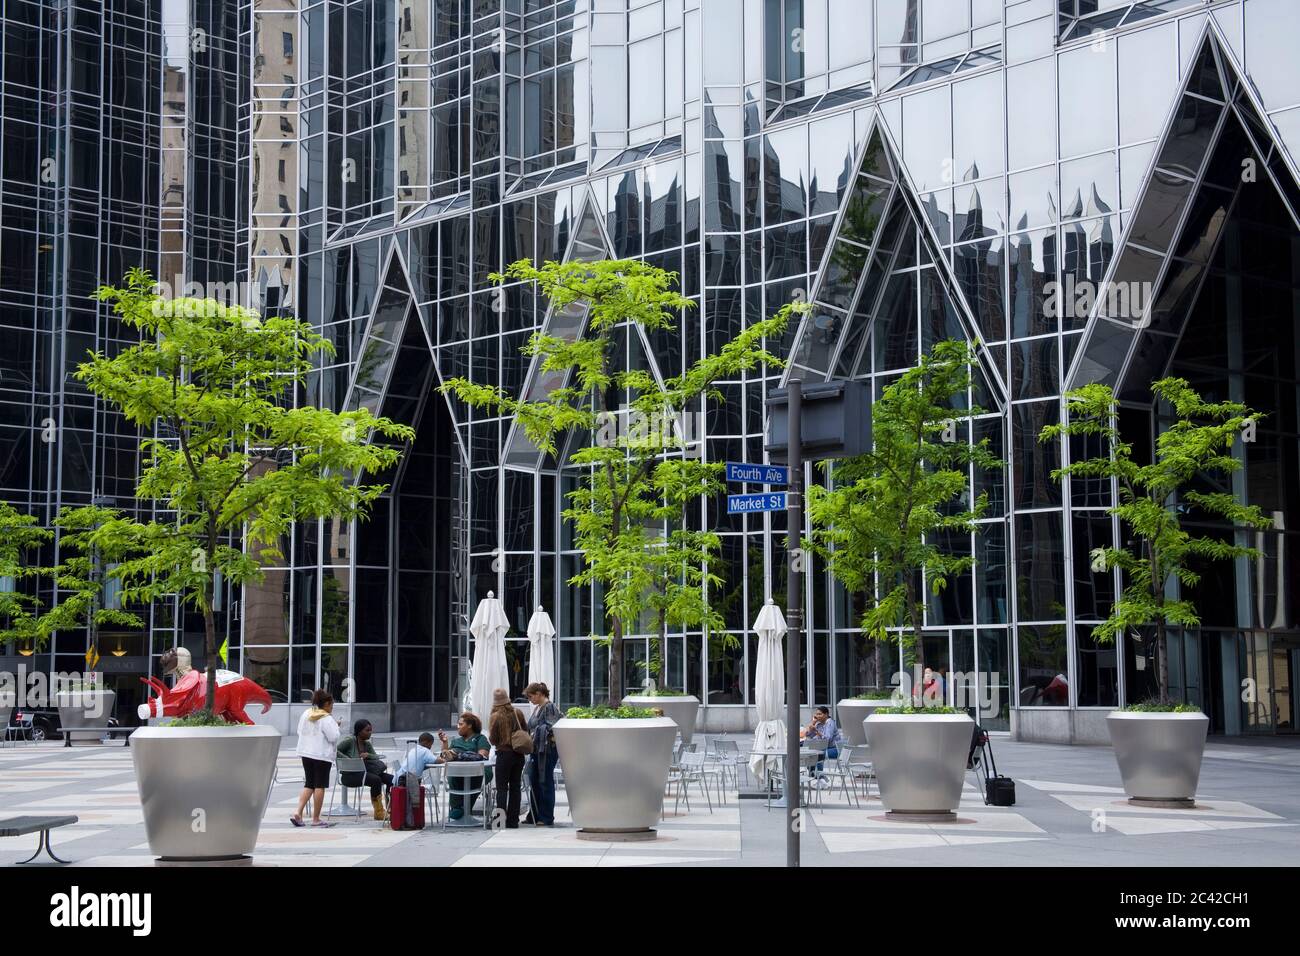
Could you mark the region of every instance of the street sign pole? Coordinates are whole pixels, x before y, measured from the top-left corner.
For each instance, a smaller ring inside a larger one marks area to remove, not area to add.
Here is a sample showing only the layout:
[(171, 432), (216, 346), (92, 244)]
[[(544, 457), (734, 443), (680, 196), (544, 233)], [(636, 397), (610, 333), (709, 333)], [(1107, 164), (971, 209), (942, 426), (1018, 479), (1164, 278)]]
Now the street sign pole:
[(801, 695), (800, 679), (802, 648), (802, 569), (801, 550), (803, 473), (801, 423), (802, 392), (800, 381), (792, 379), (787, 388), (788, 414), (788, 451), (790, 482), (787, 497), (788, 532), (787, 611), (788, 640), (786, 658), (787, 672), (786, 679), (787, 701), (786, 713), (787, 733), (784, 787), (787, 812), (786, 846), (787, 868), (800, 866), (801, 796), (799, 756), (800, 703)]

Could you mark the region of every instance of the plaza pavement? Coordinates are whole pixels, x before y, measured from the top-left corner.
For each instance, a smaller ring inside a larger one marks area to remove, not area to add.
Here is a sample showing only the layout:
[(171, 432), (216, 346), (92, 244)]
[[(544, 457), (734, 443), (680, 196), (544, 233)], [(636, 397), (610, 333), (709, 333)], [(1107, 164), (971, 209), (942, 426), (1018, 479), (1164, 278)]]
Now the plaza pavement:
[[(802, 865), (863, 866), (1247, 866), (1300, 864), (1300, 740), (1212, 738), (1207, 747), (1195, 810), (1132, 809), (1125, 802), (1110, 748), (1027, 744), (994, 737), (998, 768), (1017, 781), (1017, 805), (1009, 808), (986, 808), (969, 779), (956, 823), (941, 825), (886, 822), (877, 793), (862, 807), (823, 791), (823, 807), (810, 810), (802, 840)], [(278, 775), (253, 862), (262, 866), (773, 866), (784, 864), (783, 814), (758, 800), (738, 801), (734, 792), (711, 812), (695, 792), (690, 811), (673, 812), (671, 795), (655, 842), (627, 844), (578, 841), (560, 790), (556, 827), (493, 832), (476, 829), (443, 832), (436, 824), (421, 832), (394, 832), (370, 819), (344, 821), (330, 829), (297, 829), (288, 824), (301, 784), (301, 766), (287, 738), (279, 756)], [(81, 867), (151, 866), (129, 750), (117, 743), (68, 750), (56, 743), (0, 747), (0, 818), (24, 814), (76, 814), (81, 822), (52, 832), (55, 853)], [(0, 840), (0, 865), (11, 865), (31, 854), (38, 839), (34, 836)], [(382, 751), (388, 735), (376, 735)]]

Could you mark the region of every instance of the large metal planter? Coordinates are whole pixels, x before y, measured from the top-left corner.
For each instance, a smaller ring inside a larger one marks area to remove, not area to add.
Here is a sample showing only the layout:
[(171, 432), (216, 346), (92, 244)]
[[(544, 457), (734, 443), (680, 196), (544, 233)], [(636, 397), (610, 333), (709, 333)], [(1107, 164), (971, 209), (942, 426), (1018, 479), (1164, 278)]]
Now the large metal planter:
[(113, 690), (98, 689), (92, 690), (59, 691), (54, 697), (54, 702), (59, 712), (61, 729), (65, 737), (70, 737), (72, 746), (98, 745), (102, 743), (102, 731), (74, 732), (81, 727), (106, 727), (114, 712), (116, 695)]
[(661, 717), (637, 719), (561, 719), (553, 727), (570, 809), (575, 825), (587, 834), (630, 834), (653, 838), (653, 826), (659, 821), (677, 726), (672, 719)]
[(871, 751), (871, 760), (880, 788), (882, 803), (889, 813), (904, 815), (951, 815), (958, 809), (975, 723), (965, 714), (876, 714), (865, 719), (865, 732)]
[(895, 702), (888, 698), (880, 699), (869, 699), (853, 698), (839, 701), (836, 707), (837, 720), (846, 742), (853, 746), (865, 746), (867, 742), (863, 721), (881, 707), (893, 706)]
[(1116, 711), (1107, 715), (1107, 725), (1126, 794), (1131, 800), (1190, 805), (1195, 797), (1209, 722), (1204, 713), (1161, 713)]
[(700, 700), (692, 695), (670, 696), (656, 696), (630, 695), (621, 699), (624, 705), (642, 708), (654, 708), (661, 709), (665, 717), (673, 720), (676, 724), (684, 742), (688, 744), (692, 741), (697, 722)]
[(282, 735), (272, 727), (255, 725), (201, 728), (142, 727), (131, 734), (131, 749), (150, 850), (159, 858), (192, 860), (236, 858), (252, 854), (268, 801)]

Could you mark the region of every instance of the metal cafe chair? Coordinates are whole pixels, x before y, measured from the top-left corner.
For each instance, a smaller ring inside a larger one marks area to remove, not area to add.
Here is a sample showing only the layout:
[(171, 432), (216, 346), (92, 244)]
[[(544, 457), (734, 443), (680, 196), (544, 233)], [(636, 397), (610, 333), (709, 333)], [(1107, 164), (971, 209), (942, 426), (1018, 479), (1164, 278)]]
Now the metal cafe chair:
[[(332, 814), (335, 802), (335, 795), (341, 785), (344, 790), (344, 803), (345, 807), (349, 805), (349, 797), (352, 791), (356, 790), (356, 801), (350, 805), (358, 822), (362, 816), (362, 792), (368, 789), (364, 783), (366, 770), (364, 758), (351, 758), (339, 756), (336, 760), (336, 771), (327, 814)], [(355, 786), (342, 783), (342, 778), (345, 773), (359, 773), (361, 782)]]
[(822, 781), (826, 781), (833, 791), (837, 786), (844, 794), (851, 804), (857, 804), (856, 788), (850, 789), (849, 785), (852, 773), (850, 766), (852, 747), (848, 745), (841, 745), (838, 749), (838, 756), (832, 761), (824, 762), (821, 769), (815, 772), (819, 789)]

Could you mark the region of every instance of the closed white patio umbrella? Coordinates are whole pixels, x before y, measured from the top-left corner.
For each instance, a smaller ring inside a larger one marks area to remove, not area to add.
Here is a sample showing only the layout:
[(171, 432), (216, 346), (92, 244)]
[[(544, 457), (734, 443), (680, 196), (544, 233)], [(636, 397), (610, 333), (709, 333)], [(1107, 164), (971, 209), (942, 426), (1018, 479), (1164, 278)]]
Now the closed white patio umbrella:
[(556, 632), (549, 615), (540, 604), (531, 617), (527, 629), (527, 635), (530, 643), (528, 683), (544, 683), (550, 691), (554, 694), (554, 645), (553, 638)]
[(784, 754), (786, 744), (786, 728), (782, 715), (785, 704), (785, 673), (782, 649), (782, 639), (788, 630), (782, 611), (769, 598), (752, 626), (759, 638), (757, 656), (755, 695), (757, 722), (752, 748), (750, 768), (756, 779), (764, 783), (768, 757), (763, 754)]
[(493, 690), (497, 688), (509, 689), (509, 681), (504, 638), (509, 629), (509, 622), (493, 592), (489, 591), (486, 597), (479, 603), (469, 629), (475, 641), (470, 692), (471, 710), (486, 724), (492, 705)]

